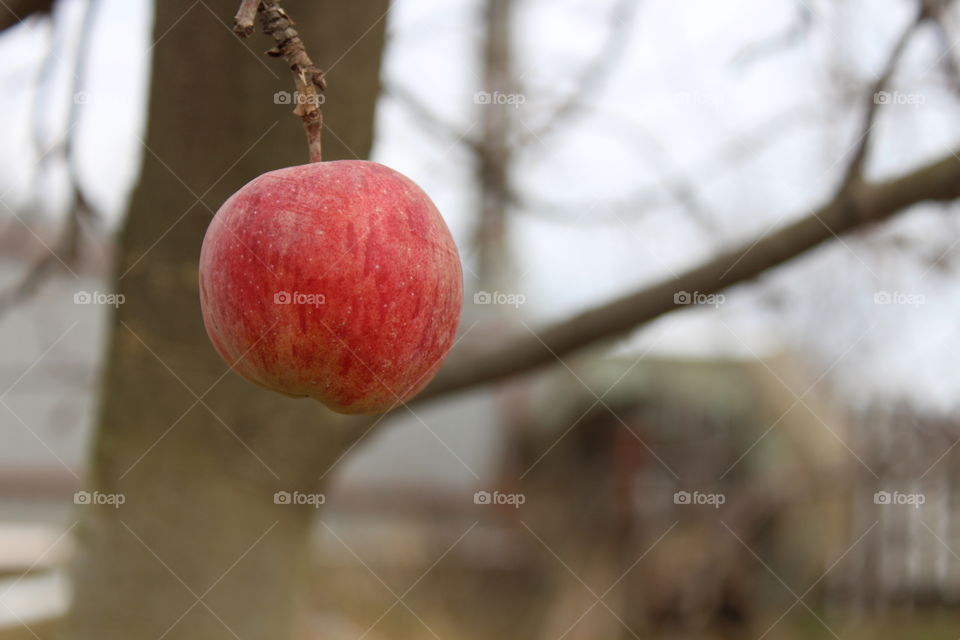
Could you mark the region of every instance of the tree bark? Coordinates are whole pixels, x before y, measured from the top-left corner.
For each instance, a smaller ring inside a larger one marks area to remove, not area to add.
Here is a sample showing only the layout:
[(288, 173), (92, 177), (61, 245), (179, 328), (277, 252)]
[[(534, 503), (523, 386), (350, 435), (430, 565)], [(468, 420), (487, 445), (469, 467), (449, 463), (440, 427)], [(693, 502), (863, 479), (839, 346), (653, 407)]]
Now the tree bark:
[[(123, 506), (81, 506), (80, 544), (73, 572), (74, 600), (62, 633), (72, 639), (136, 638), (273, 640), (291, 637), (313, 508), (273, 504), (275, 491), (319, 492), (319, 478), (346, 445), (362, 433), (370, 419), (338, 417), (310, 400), (292, 400), (257, 388), (230, 372), (210, 345), (202, 325), (198, 299), (197, 264), (202, 237), (214, 211), (236, 188), (265, 171), (308, 161), (301, 123), (290, 114), (293, 104), (274, 104), (274, 92), (294, 90), (285, 65), (260, 54), (273, 43), (260, 34), (241, 42), (228, 27), (239, 3), (235, 0), (156, 2), (154, 65), (142, 175), (120, 237), (114, 284), (127, 300), (110, 318), (110, 336), (88, 490), (125, 495)], [(330, 159), (365, 156), (370, 150), (387, 0), (354, 3), (320, 0), (290, 8), (318, 66), (328, 69), (325, 156)]]

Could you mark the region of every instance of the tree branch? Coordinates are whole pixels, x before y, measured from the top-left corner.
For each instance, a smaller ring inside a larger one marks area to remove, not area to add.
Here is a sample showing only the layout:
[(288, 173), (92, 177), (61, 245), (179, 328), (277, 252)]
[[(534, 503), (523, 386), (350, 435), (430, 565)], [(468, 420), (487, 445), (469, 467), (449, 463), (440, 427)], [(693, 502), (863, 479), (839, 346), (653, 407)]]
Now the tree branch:
[(600, 51), (584, 68), (578, 77), (573, 89), (566, 98), (549, 115), (543, 125), (527, 132), (521, 136), (521, 145), (529, 143), (531, 139), (544, 138), (560, 128), (566, 121), (583, 107), (585, 97), (591, 97), (596, 93), (616, 66), (629, 42), (629, 36), (639, 4), (639, 0), (618, 0), (612, 11), (610, 18), (610, 31)]
[[(41, 174), (47, 163), (59, 157), (66, 161), (74, 205), (66, 213), (67, 217), (54, 248), (46, 247), (41, 257), (33, 262), (23, 275), (15, 283), (0, 291), (0, 317), (36, 294), (47, 279), (62, 270), (70, 271), (73, 264), (77, 263), (80, 254), (82, 226), (96, 218), (95, 210), (85, 196), (81, 187), (74, 149), (76, 126), (82, 104), (78, 97), (86, 84), (88, 58), (92, 45), (93, 30), (102, 0), (90, 0), (84, 11), (77, 48), (71, 95), (73, 100), (68, 113), (69, 126), (65, 140), (45, 152), (43, 148), (43, 135), (38, 123), (33, 126), (33, 141), (40, 159), (37, 176)], [(54, 62), (53, 46), (42, 64), (37, 80), (39, 86), (48, 75)], [(42, 88), (38, 87), (37, 96)]]
[(451, 123), (445, 121), (426, 106), (415, 94), (399, 84), (385, 84), (382, 88), (383, 93), (395, 99), (408, 109), (410, 114), (426, 129), (433, 133), (446, 139), (447, 143), (454, 144), (461, 143), (465, 145), (475, 154), (481, 153), (481, 143), (469, 134), (469, 130), (462, 130)]
[(75, 189), (74, 195), (76, 199), (74, 208), (67, 213), (67, 219), (53, 248), (44, 248), (44, 252), (14, 284), (0, 292), (0, 318), (7, 313), (36, 294), (45, 281), (57, 272), (67, 270), (78, 261), (80, 252), (82, 221), (89, 220), (93, 215), (92, 210), (79, 191)]
[(584, 312), (532, 335), (506, 341), (492, 348), (489, 343), (461, 349), (450, 358), (437, 377), (415, 400), (421, 401), (532, 370), (600, 341), (619, 336), (676, 308), (675, 293), (683, 291), (705, 294), (717, 292), (753, 278), (796, 257), (830, 239), (867, 225), (885, 220), (901, 210), (926, 201), (947, 201), (960, 198), (960, 155), (951, 154), (935, 162), (894, 180), (880, 183), (861, 183), (845, 195), (841, 194), (809, 215), (779, 230), (717, 257), (672, 279), (660, 282)]
[(52, 9), (54, 0), (7, 0), (4, 2), (0, 3), (0, 32), (25, 20), (33, 14), (48, 14)]
[(316, 67), (306, 52), (304, 44), (294, 26), (294, 22), (280, 5), (280, 0), (243, 0), (235, 18), (234, 30), (241, 38), (253, 34), (253, 13), (255, 9), (259, 12), (263, 32), (274, 39), (276, 45), (265, 53), (272, 57), (283, 57), (290, 67), (294, 77), (295, 90), (293, 95), (294, 113), (302, 120), (307, 139), (310, 162), (321, 162), (321, 139), (323, 120), (319, 105), (323, 103), (320, 93), (326, 88), (324, 72)]
[(916, 16), (906, 27), (894, 45), (879, 75), (871, 87), (867, 97), (865, 114), (856, 147), (846, 170), (840, 187), (841, 191), (851, 188), (854, 182), (861, 180), (869, 149), (872, 138), (872, 134), (879, 108), (883, 102), (881, 94), (885, 91), (910, 40), (921, 24), (925, 22), (928, 16), (922, 4), (919, 7)]
[(511, 201), (521, 214), (544, 219), (554, 223), (598, 226), (623, 223), (626, 219), (637, 219), (653, 208), (664, 206), (666, 199), (664, 195), (672, 192), (676, 194), (687, 187), (686, 175), (708, 176), (715, 180), (745, 162), (795, 128), (809, 126), (814, 120), (814, 114), (806, 110), (789, 109), (767, 120), (749, 132), (735, 135), (707, 154), (706, 159), (695, 162), (696, 167), (682, 172), (670, 172), (660, 183), (640, 188), (624, 198), (607, 203), (605, 208), (613, 214), (582, 216), (583, 211), (591, 209), (595, 204), (591, 201), (561, 202), (510, 191)]
[(813, 14), (811, 10), (803, 1), (797, 3), (796, 10), (796, 16), (790, 25), (783, 31), (758, 42), (753, 43), (744, 48), (734, 56), (733, 64), (739, 67), (746, 67), (774, 53), (778, 53), (791, 47), (801, 40), (813, 26)]

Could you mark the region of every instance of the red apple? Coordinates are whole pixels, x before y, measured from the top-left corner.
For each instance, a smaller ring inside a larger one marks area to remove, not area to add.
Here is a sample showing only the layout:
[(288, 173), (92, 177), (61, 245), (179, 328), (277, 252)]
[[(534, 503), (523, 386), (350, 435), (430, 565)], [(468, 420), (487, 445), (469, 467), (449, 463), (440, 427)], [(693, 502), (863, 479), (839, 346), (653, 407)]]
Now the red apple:
[(201, 252), (199, 276), (201, 307), (206, 330), (217, 351), (235, 371), (252, 382), (290, 396), (311, 396), (340, 413), (372, 413), (385, 411), (412, 397), (430, 381), (454, 341), (462, 300), (462, 276), (457, 249), (443, 219), (428, 196), (410, 179), (380, 164), (364, 161), (317, 162), (268, 172), (248, 183), (223, 204), (206, 232)]

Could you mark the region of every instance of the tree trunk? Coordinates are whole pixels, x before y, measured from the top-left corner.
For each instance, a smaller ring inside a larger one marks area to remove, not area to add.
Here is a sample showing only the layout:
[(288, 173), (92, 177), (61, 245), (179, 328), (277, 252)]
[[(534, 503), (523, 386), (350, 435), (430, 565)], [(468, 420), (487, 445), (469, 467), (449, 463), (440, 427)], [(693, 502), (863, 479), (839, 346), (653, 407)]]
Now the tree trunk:
[(510, 291), (512, 287), (513, 263), (509, 245), (508, 220), (508, 183), (511, 166), (510, 138), (516, 109), (498, 101), (508, 97), (515, 99), (518, 89), (513, 72), (512, 28), (513, 22), (513, 10), (510, 0), (486, 0), (485, 9), (483, 56), (483, 84), (488, 100), (479, 104), (482, 131), (478, 173), (480, 192), (480, 207), (476, 238), (478, 254), (478, 273), (480, 284), (493, 290)]
[[(294, 400), (257, 388), (229, 371), (210, 345), (202, 325), (198, 300), (197, 265), (202, 237), (214, 211), (235, 190), (264, 171), (307, 162), (306, 138), (290, 104), (274, 104), (275, 91), (292, 92), (291, 75), (282, 62), (261, 55), (273, 43), (259, 33), (242, 42), (228, 28), (239, 0), (165, 0), (156, 4), (154, 63), (144, 166), (119, 243), (114, 285), (127, 300), (113, 315), (88, 489), (126, 497), (123, 506), (82, 506), (78, 556), (73, 569), (74, 601), (62, 632), (71, 639), (150, 638), (275, 640), (292, 637), (313, 507), (273, 504), (275, 491), (320, 492), (319, 478), (350, 442), (361, 435), (370, 419), (339, 417), (310, 400)], [(288, 7), (317, 66), (329, 68), (324, 159), (365, 156), (370, 150), (387, 0), (351, 3), (321, 0)]]

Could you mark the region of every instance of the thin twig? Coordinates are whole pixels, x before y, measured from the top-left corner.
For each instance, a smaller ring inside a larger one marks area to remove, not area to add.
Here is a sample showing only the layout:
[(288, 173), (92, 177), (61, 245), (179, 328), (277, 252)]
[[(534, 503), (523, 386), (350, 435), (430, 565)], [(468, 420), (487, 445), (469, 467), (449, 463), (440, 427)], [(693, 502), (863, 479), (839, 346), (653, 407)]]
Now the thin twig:
[(319, 106), (322, 102), (321, 92), (326, 88), (324, 72), (315, 65), (305, 51), (305, 46), (294, 26), (294, 22), (280, 5), (279, 0), (243, 0), (235, 18), (234, 31), (243, 38), (252, 33), (253, 13), (255, 9), (259, 12), (263, 32), (274, 39), (275, 46), (266, 52), (270, 57), (283, 57), (293, 73), (295, 88), (293, 99), (295, 105), (294, 114), (301, 118), (307, 138), (310, 162), (319, 162), (321, 158), (322, 113)]
[(78, 261), (81, 243), (81, 220), (89, 218), (93, 215), (88, 205), (77, 190), (75, 195), (78, 199), (73, 209), (67, 213), (68, 217), (57, 241), (53, 247), (45, 247), (42, 256), (30, 265), (26, 272), (12, 285), (0, 292), (0, 316), (4, 315), (20, 304), (25, 302), (37, 293), (46, 280), (55, 274), (66, 269), (65, 265), (74, 265)]
[(477, 154), (481, 153), (481, 143), (474, 137), (469, 134), (469, 130), (461, 128), (444, 120), (424, 104), (415, 94), (399, 84), (386, 83), (383, 87), (384, 94), (395, 99), (403, 105), (409, 112), (423, 127), (431, 132), (443, 137), (447, 143), (456, 144), (464, 144)]
[(765, 59), (773, 53), (778, 53), (791, 47), (800, 41), (810, 30), (813, 25), (813, 14), (809, 6), (801, 1), (796, 7), (797, 15), (791, 24), (783, 31), (758, 42), (753, 43), (744, 48), (734, 56), (732, 63), (739, 67), (746, 67), (760, 60)]
[[(594, 200), (563, 202), (526, 194), (522, 195), (514, 191), (510, 193), (511, 201), (523, 215), (541, 218), (557, 224), (588, 226), (621, 225), (628, 221), (639, 219), (658, 207), (664, 206), (664, 194), (671, 194), (675, 197), (685, 191), (689, 192), (691, 183), (687, 176), (706, 176), (714, 180), (752, 160), (768, 146), (781, 141), (782, 136), (797, 128), (807, 127), (816, 117), (810, 110), (790, 109), (768, 119), (748, 133), (735, 135), (684, 171), (669, 171), (659, 183), (641, 187), (622, 199), (608, 202), (602, 207), (597, 207)], [(603, 209), (585, 217), (583, 211)]]
[[(65, 139), (46, 151), (43, 150), (43, 137), (39, 126), (34, 126), (33, 139), (41, 158), (37, 174), (41, 175), (47, 165), (57, 158), (66, 161), (74, 205), (66, 213), (67, 218), (53, 247), (46, 247), (42, 256), (34, 261), (17, 281), (0, 292), (0, 317), (37, 293), (47, 279), (64, 270), (69, 271), (79, 260), (82, 242), (81, 233), (85, 224), (89, 225), (97, 218), (97, 214), (83, 193), (74, 149), (76, 126), (84, 102), (79, 98), (87, 82), (88, 57), (92, 46), (92, 39), (98, 12), (102, 7), (101, 0), (92, 0), (86, 6), (81, 25), (81, 35), (78, 43), (71, 95), (72, 101), (68, 115), (69, 126)], [(52, 67), (53, 60), (51, 56), (45, 59), (41, 69), (45, 71)], [(37, 80), (40, 84), (47, 74), (41, 73)], [(34, 191), (39, 188), (35, 180)], [(54, 41), (51, 50), (58, 45)]]
[(600, 51), (583, 69), (569, 94), (553, 111), (542, 125), (522, 135), (523, 142), (528, 142), (532, 139), (542, 139), (561, 128), (564, 123), (584, 107), (585, 100), (594, 96), (619, 62), (629, 43), (629, 36), (638, 10), (639, 0), (619, 0), (611, 12), (609, 32)]
[(919, 27), (928, 17), (921, 4), (916, 16), (905, 28), (892, 49), (880, 74), (872, 85), (866, 99), (866, 107), (857, 145), (848, 164), (839, 189), (842, 192), (855, 188), (855, 184), (863, 180), (863, 172), (872, 138), (872, 134), (879, 108), (882, 103), (881, 94), (885, 91), (908, 44), (914, 34)]
[(940, 14), (933, 18), (933, 23), (938, 41), (941, 48), (940, 61), (946, 73), (950, 90), (956, 94), (960, 93), (960, 66), (953, 50), (953, 37), (945, 21), (945, 17)]

